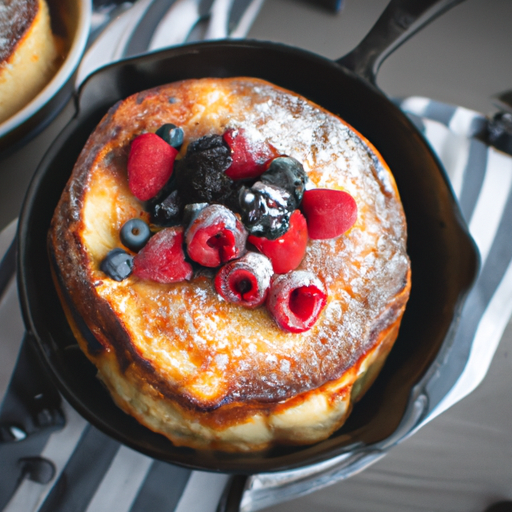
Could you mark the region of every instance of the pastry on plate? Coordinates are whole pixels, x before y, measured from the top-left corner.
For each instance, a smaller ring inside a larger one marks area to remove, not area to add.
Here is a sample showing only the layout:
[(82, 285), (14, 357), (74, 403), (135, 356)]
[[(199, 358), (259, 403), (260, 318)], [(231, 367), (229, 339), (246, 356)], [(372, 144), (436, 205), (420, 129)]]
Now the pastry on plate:
[(168, 437), (175, 445), (231, 451), (257, 451), (279, 444), (310, 444), (325, 439), (342, 426), (354, 405), (373, 382), (395, 341), (410, 292), (411, 274), (406, 248), (406, 221), (393, 175), (374, 147), (344, 121), (301, 96), (259, 79), (241, 77), (186, 80), (143, 91), (117, 103), (110, 109), (89, 138), (78, 159), (54, 214), (48, 240), (54, 278), (66, 315), (83, 352), (97, 368), (99, 376), (118, 406), (145, 426)]
[(58, 55), (56, 42), (52, 32), (49, 10), (45, 0), (3, 0), (0, 4), (0, 123), (8, 119), (31, 101), (45, 86), (49, 82), (56, 70)]

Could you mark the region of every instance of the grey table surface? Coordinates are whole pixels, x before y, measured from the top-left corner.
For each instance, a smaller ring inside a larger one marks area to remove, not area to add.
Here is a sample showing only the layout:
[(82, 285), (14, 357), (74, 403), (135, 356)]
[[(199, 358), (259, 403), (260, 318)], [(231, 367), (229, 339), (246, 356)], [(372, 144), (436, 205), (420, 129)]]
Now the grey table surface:
[[(335, 511), (404, 511), (481, 512), (492, 503), (512, 498), (512, 323), (509, 322), (488, 373), (483, 382), (475, 391), (390, 452), (386, 457), (356, 476), (296, 500), (267, 509), (268, 512)], [(391, 97), (418, 95), (488, 113), (495, 110), (490, 97), (512, 87), (512, 0), (467, 0), (418, 33), (386, 61), (379, 74), (378, 84)], [(248, 35), (252, 38), (282, 42), (307, 49), (333, 59), (342, 56), (358, 43), (387, 4), (387, 0), (347, 0), (341, 13), (334, 15), (310, 3), (297, 0), (267, 0)], [(51, 141), (73, 113), (69, 108), (60, 114), (52, 126), (17, 153), (0, 161), (0, 230), (17, 216), (28, 184), (37, 164)]]

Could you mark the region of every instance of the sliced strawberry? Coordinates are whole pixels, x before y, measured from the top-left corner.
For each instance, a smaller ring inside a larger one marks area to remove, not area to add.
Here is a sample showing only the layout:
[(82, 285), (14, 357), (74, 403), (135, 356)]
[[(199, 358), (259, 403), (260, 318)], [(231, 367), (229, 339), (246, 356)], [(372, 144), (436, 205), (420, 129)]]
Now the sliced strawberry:
[(272, 146), (262, 141), (256, 141), (252, 140), (248, 137), (243, 129), (228, 129), (223, 135), (224, 141), (227, 143), (231, 150), (232, 163), (225, 173), (229, 178), (235, 180), (255, 178), (259, 176), (266, 170), (268, 162), (279, 155), (278, 151)]
[(271, 278), (273, 274), (272, 266), (270, 260), (264, 255), (254, 252), (248, 252), (241, 258), (227, 263), (220, 269), (215, 278), (215, 286), (217, 291), (223, 298), (229, 302), (239, 304), (248, 308), (255, 308), (263, 304), (267, 296)]
[(302, 210), (307, 220), (309, 236), (312, 239), (329, 239), (337, 237), (344, 233), (353, 226), (357, 219), (357, 205), (353, 197), (346, 192), (338, 190), (328, 189), (314, 189), (305, 191), (302, 203)]
[(295, 210), (290, 218), (290, 225), (285, 234), (275, 240), (270, 240), (264, 237), (259, 237), (252, 235), (248, 236), (248, 241), (253, 244), (256, 248), (271, 260), (273, 267), (275, 273), (283, 274), (297, 268), (303, 259), (307, 247), (308, 239), (308, 228), (306, 220), (299, 210)]
[(247, 238), (247, 232), (245, 228), (232, 211), (221, 205), (214, 204), (201, 209), (191, 222), (185, 233), (185, 240), (189, 257), (196, 262), (207, 267), (215, 267), (243, 255)]
[(327, 292), (321, 280), (309, 271), (294, 271), (286, 274), (279, 275), (272, 281), (270, 290), (267, 300), (267, 308), (279, 326), (284, 330), (295, 333), (303, 332), (310, 329), (314, 325), (326, 304), (327, 300)]
[(134, 258), (133, 263), (133, 274), (141, 279), (149, 280), (161, 283), (170, 283), (188, 280), (192, 277), (193, 271), (191, 264), (186, 261), (183, 249), (183, 229), (180, 225), (174, 227), (166, 228), (154, 235)]
[(127, 165), (129, 186), (131, 191), (139, 200), (144, 201), (151, 199), (162, 189), (172, 174), (175, 158), (179, 151), (170, 145), (157, 135), (153, 133), (145, 133), (138, 136), (132, 141)]

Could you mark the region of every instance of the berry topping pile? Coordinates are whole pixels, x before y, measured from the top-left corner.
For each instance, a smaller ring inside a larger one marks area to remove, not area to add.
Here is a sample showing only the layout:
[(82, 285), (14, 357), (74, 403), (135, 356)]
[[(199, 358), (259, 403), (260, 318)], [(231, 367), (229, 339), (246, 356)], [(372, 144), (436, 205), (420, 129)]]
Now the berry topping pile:
[(133, 218), (123, 225), (120, 232), (121, 247), (109, 251), (99, 268), (114, 280), (121, 281), (131, 275), (141, 279), (167, 284), (189, 280), (206, 268), (215, 273), (213, 284), (220, 297), (227, 301), (251, 309), (264, 305), (282, 330), (297, 333), (310, 329), (316, 322), (327, 302), (327, 291), (321, 280), (310, 272), (298, 269), (304, 257), (310, 239), (326, 239), (338, 237), (351, 228), (357, 219), (357, 206), (352, 196), (345, 191), (326, 189), (306, 189), (308, 177), (301, 163), (294, 158), (280, 153), (273, 145), (260, 140), (252, 140), (244, 130), (228, 128), (222, 135), (208, 135), (190, 142), (183, 157), (178, 156), (186, 136), (180, 127), (169, 123), (162, 126), (154, 133), (144, 133), (135, 137), (131, 143), (127, 166), (129, 188), (149, 214), (150, 224), (139, 218)]

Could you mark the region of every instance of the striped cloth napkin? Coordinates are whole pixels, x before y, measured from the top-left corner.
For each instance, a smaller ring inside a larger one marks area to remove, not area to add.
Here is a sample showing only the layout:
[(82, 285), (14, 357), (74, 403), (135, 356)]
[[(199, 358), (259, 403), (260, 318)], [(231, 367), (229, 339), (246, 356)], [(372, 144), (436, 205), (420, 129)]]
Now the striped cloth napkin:
[(407, 113), (426, 137), (447, 171), (454, 192), (459, 201), (462, 213), (479, 250), (481, 261), (480, 273), (463, 309), (459, 328), (456, 337), (469, 341), (469, 356), (462, 373), (454, 386), (428, 418), (429, 421), (475, 389), (484, 378), (512, 312), (512, 156), (484, 143), (481, 139), (488, 139), (489, 121), (485, 116), (471, 110), (436, 102), (420, 97), (410, 97), (399, 103), (403, 111)]
[[(485, 376), (512, 311), (512, 237), (509, 230), (512, 217), (512, 157), (482, 142), (479, 138), (489, 121), (479, 113), (418, 97), (410, 97), (397, 103), (411, 118), (428, 139), (446, 169), (466, 220), (480, 251), (482, 264), (479, 276), (463, 308), (461, 321), (456, 335), (467, 349), (467, 353), (454, 362), (453, 379), (423, 423), (427, 423), (475, 389)], [(40, 471), (26, 471), (13, 495), (3, 496), (0, 482), (0, 509), (4, 512), (67, 512), (71, 510), (90, 512), (215, 512), (228, 479), (227, 475), (192, 471), (152, 459), (120, 444), (86, 422), (80, 415), (64, 402), (65, 425), (45, 437), (35, 451), (26, 454)], [(350, 475), (353, 468), (347, 467), (327, 481), (318, 477), (321, 468), (309, 467), (307, 480), (300, 470), (250, 477), (241, 505), (242, 512), (248, 512), (278, 503), (284, 499), (311, 492)], [(0, 301), (0, 316), (2, 349), (19, 352), (23, 328), (17, 303), (16, 288), (13, 280)], [(0, 462), (4, 447), (0, 442)], [(44, 461), (50, 463), (45, 474)], [(2, 472), (17, 470), (3, 467)], [(3, 233), (4, 240), (13, 233)], [(0, 397), (5, 390), (0, 387)]]

